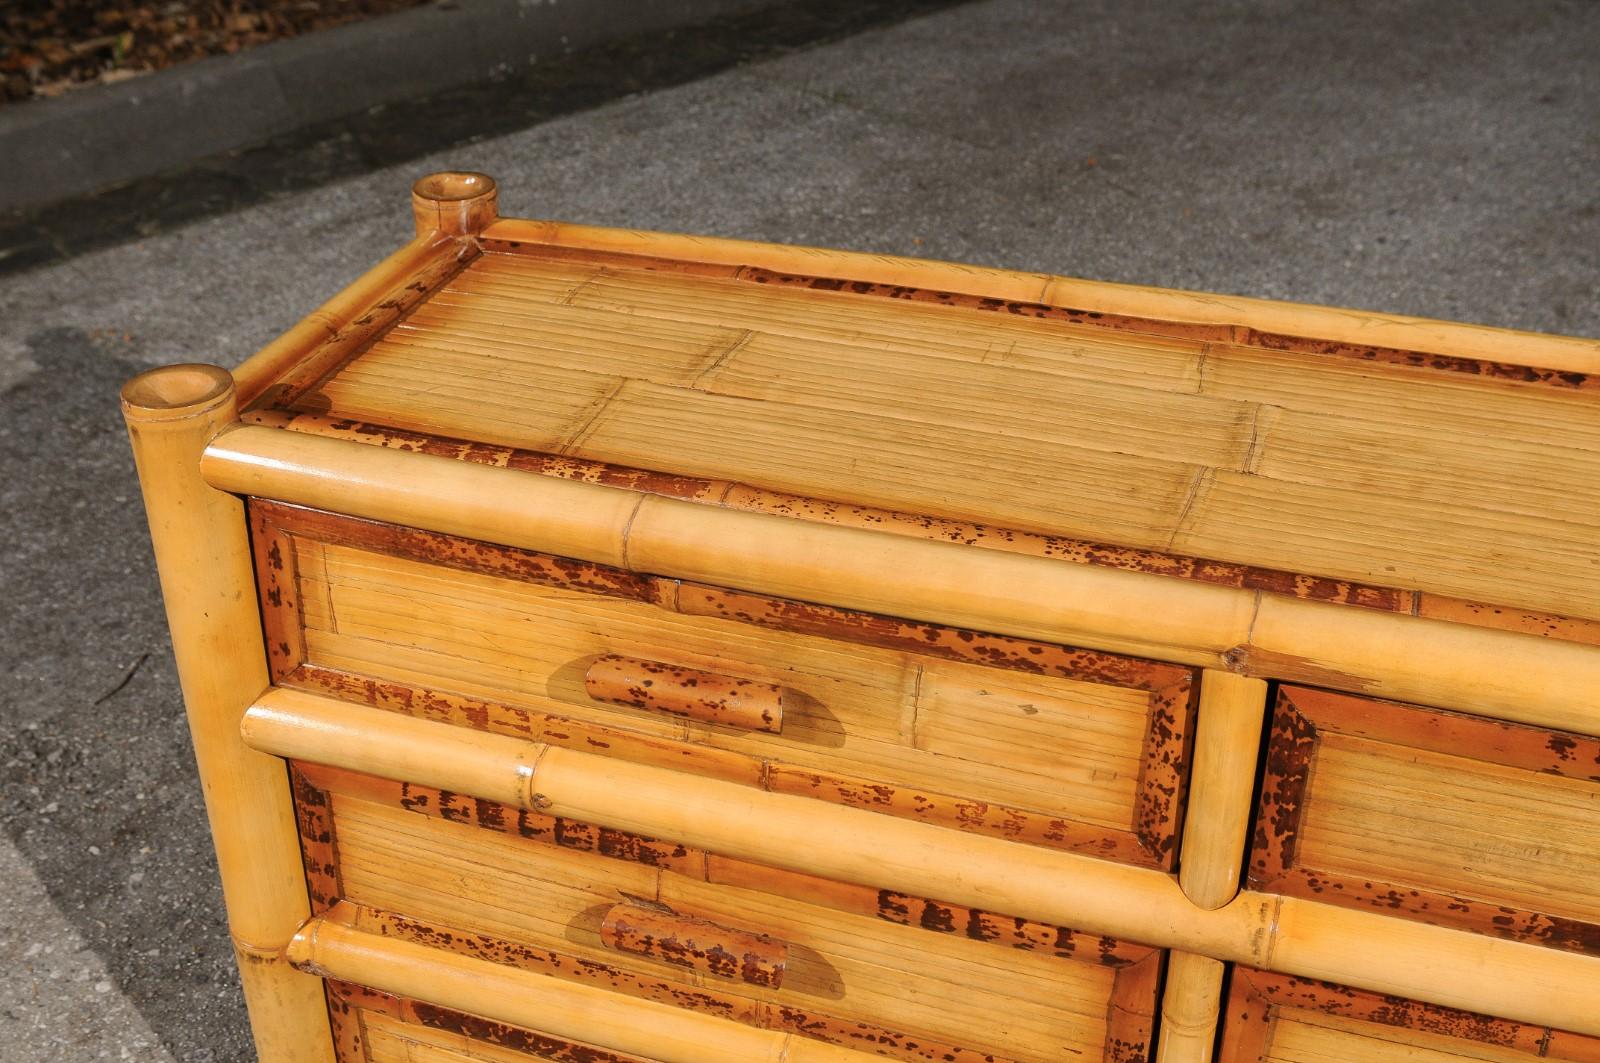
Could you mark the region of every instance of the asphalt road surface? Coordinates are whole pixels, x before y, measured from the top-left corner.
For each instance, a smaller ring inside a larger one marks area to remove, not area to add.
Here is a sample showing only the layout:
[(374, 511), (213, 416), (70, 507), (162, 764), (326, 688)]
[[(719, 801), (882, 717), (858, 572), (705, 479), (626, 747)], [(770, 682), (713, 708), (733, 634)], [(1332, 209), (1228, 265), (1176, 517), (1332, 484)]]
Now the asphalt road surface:
[(1600, 336), (1600, 4), (1581, 1), (1091, 3), (996, 0), (959, 6), (585, 111), (391, 169), (374, 171), (0, 280), (0, 569), (5, 595), (0, 722), (0, 1059), (25, 1063), (110, 1059), (227, 1063), (252, 1059), (135, 483), (114, 400), (119, 381), (149, 365), (191, 360), (234, 365), (409, 237), (408, 184), (435, 168), (483, 169), (501, 180), (503, 214), (816, 244)]

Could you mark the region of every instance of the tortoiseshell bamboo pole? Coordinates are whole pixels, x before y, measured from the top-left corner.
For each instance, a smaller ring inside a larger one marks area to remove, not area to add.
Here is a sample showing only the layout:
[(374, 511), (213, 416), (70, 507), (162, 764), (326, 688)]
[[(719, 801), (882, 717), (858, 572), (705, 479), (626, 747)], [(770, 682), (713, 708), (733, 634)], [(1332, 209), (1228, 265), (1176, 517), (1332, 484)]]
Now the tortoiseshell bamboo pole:
[(552, 1035), (666, 1063), (868, 1063), (882, 1058), (798, 1035), (746, 1025), (693, 1011), (363, 931), (352, 924), (354, 918), (340, 906), (327, 915), (311, 920), (289, 945), (290, 962), (317, 974)]
[(122, 405), (142, 488), (176, 661), (214, 842), (231, 933), (260, 1060), (264, 1063), (331, 1063), (332, 1049), (322, 983), (291, 968), (282, 951), (310, 910), (286, 771), (282, 761), (245, 747), (238, 731), (243, 712), (269, 684), (244, 512), (241, 500), (209, 487), (199, 476), (200, 453), (218, 429), (237, 418), (234, 383), (226, 370), (206, 365), (177, 365), (154, 370), (131, 379), (122, 389)]
[(1398, 315), (1214, 294), (1205, 294), (846, 251), (767, 244), (701, 236), (603, 228), (548, 220), (500, 219), (480, 233), (491, 249), (536, 251), (538, 244), (771, 270), (780, 272), (910, 287), (1133, 316), (1217, 326), (1305, 336), (1349, 344), (1395, 348), (1570, 372), (1600, 373), (1600, 343), (1590, 339), (1493, 328)]
[(547, 814), (683, 843), (744, 860), (862, 885), (869, 885), (1259, 967), (1582, 1033), (1599, 1033), (1600, 958), (1248, 890), (1220, 909), (1195, 906), (1168, 874), (706, 778), (391, 713), (291, 689), (273, 689), (250, 708), (241, 726), (246, 744), (263, 752), (453, 791)]
[(1224, 965), (1216, 959), (1184, 951), (1174, 951), (1169, 954), (1166, 986), (1161, 1009), (1162, 1022), (1157, 1063), (1210, 1063), (1213, 1056), (1221, 1005), (1221, 993)]
[[(1189, 899), (1203, 909), (1214, 910), (1231, 902), (1238, 894), (1268, 690), (1265, 681), (1207, 669), (1202, 675), (1192, 772), (1179, 863), (1179, 883)], [(1181, 951), (1170, 953), (1162, 1011), (1162, 1026), (1158, 1063), (1210, 1063), (1219, 1015), (1223, 965), (1215, 959)]]
[(1300, 681), (1588, 734), (1600, 734), (1600, 647), (1135, 572), (1089, 566), (721, 507), (277, 429), (242, 426), (222, 434), (206, 449), (201, 474), (219, 489), (727, 587), (968, 628), (1145, 656), (1249, 675)]

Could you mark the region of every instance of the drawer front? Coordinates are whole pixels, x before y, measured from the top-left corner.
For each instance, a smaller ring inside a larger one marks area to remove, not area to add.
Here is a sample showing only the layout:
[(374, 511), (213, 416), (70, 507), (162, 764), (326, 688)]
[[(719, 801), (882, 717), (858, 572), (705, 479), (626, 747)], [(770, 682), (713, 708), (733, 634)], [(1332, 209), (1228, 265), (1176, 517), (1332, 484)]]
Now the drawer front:
[(1526, 1063), (1543, 1058), (1585, 1063), (1600, 1061), (1600, 1040), (1458, 1010), (1243, 967), (1233, 969), (1224, 1018), (1219, 1063), (1445, 1063), (1459, 1059), (1487, 1063)]
[(1394, 915), (1577, 951), (1600, 953), (1600, 744), (1598, 739), (1388, 702), (1285, 686), (1276, 705), (1251, 859), (1251, 886), (1348, 906), (1375, 908)]
[(530, 1030), (482, 1019), (417, 1001), (399, 998), (347, 983), (328, 982), (328, 994), (335, 1035), (337, 1063), (527, 1063), (531, 1060), (548, 1060), (557, 1063), (655, 1063), (643, 1057), (615, 1053)]
[[(1148, 948), (916, 898), (780, 872), (663, 842), (546, 817), (455, 794), (307, 765), (295, 765), (295, 795), (314, 905), (321, 912), (339, 899), (357, 907), (364, 929), (754, 1026), (803, 1035), (897, 1059), (957, 1063), (1048, 1063), (1068, 1057), (1126, 1062), (1148, 1059), (1161, 954)], [(639, 949), (639, 937), (616, 933), (619, 912), (643, 909), (688, 929)], [(704, 952), (756, 938), (775, 962), (752, 965), (704, 962)], [(676, 947), (690, 938), (713, 949)]]
[(454, 718), (459, 722), (621, 756), (652, 756), (679, 769), (1147, 866), (1172, 867), (1184, 792), (1187, 748), (1197, 684), (1187, 668), (719, 590), (408, 529), (340, 518), (257, 501), (251, 504), (275, 672), (282, 681)]

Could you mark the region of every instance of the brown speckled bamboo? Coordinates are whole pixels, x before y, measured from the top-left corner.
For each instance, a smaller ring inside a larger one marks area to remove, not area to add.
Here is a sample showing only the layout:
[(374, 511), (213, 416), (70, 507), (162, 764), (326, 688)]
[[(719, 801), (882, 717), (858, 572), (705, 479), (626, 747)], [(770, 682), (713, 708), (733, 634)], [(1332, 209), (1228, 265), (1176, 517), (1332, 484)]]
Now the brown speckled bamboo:
[(538, 812), (684, 843), (743, 859), (849, 882), (887, 888), (1269, 969), (1585, 1033), (1600, 1032), (1600, 1016), (1591, 1005), (1600, 989), (1600, 959), (1248, 890), (1220, 909), (1201, 909), (1188, 900), (1172, 877), (1156, 870), (1135, 868), (661, 769), (366, 708), (295, 690), (274, 689), (252, 706), (241, 725), (246, 745), (276, 755), (447, 789)]
[(221, 489), (659, 574), (862, 610), (1192, 664), (1264, 678), (1286, 679), (1600, 735), (1600, 647), (1113, 569), (1102, 569), (770, 515), (721, 509), (654, 495), (260, 427), (242, 426), (222, 434), (208, 447), (201, 467), (208, 482)]
[(778, 686), (666, 663), (608, 654), (594, 661), (585, 672), (585, 689), (591, 698), (603, 702), (741, 729), (780, 733), (783, 720), (783, 689)]
[(607, 911), (601, 923), (600, 939), (607, 947), (716, 977), (774, 989), (781, 987), (788, 956), (787, 945), (773, 938), (686, 916), (660, 904), (636, 899), (615, 905)]
[(310, 912), (287, 776), (282, 762), (244, 746), (237, 730), (244, 711), (268, 683), (244, 511), (241, 501), (207, 486), (198, 475), (199, 456), (212, 434), (238, 416), (233, 382), (226, 371), (203, 365), (176, 365), (153, 370), (130, 380), (122, 389), (122, 405), (140, 478), (183, 695), (216, 851), (229, 925), (261, 1063), (328, 1063), (333, 1057), (321, 982), (292, 970), (283, 959), (283, 947)]

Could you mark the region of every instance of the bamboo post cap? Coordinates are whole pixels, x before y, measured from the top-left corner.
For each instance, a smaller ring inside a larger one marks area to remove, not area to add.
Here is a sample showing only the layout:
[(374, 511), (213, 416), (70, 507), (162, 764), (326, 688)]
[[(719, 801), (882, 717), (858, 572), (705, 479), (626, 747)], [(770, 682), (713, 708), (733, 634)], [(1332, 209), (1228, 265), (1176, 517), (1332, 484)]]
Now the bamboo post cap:
[(131, 421), (161, 421), (185, 419), (208, 412), (229, 399), (234, 389), (234, 381), (230, 372), (218, 366), (200, 363), (182, 363), (156, 368), (137, 375), (124, 384), (120, 393), (124, 415)]
[(455, 235), (475, 235), (497, 219), (497, 186), (493, 178), (483, 173), (467, 171), (444, 171), (422, 177), (412, 186), (412, 201), (418, 235), (438, 230)]

